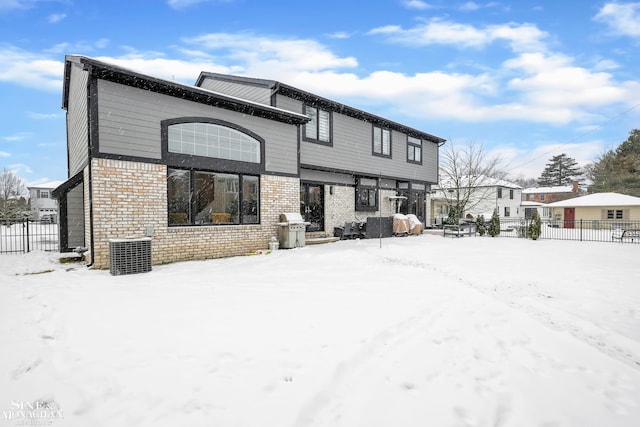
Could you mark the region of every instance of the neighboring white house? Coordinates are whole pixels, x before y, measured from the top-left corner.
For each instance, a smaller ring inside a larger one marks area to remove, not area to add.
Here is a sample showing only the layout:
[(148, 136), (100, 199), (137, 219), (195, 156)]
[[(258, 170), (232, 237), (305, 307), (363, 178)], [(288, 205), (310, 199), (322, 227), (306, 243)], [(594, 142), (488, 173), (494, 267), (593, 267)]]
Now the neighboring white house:
[(521, 206), (523, 187), (505, 180), (482, 176), (467, 179), (463, 178), (459, 182), (469, 182), (469, 185), (457, 186), (446, 180), (441, 180), (438, 186), (433, 186), (432, 199), (432, 217), (439, 226), (447, 217), (451, 206), (456, 199), (455, 194), (456, 190), (469, 196), (463, 216), (475, 218), (481, 214), (487, 219), (491, 217), (494, 210), (498, 210), (499, 217), (503, 219), (524, 217), (524, 210)]
[(57, 222), (58, 214), (58, 203), (56, 199), (51, 196), (52, 191), (60, 185), (62, 184), (62, 181), (54, 181), (27, 187), (29, 191), (30, 202), (32, 217), (34, 220), (39, 221), (43, 219), (43, 217), (50, 218), (52, 222)]

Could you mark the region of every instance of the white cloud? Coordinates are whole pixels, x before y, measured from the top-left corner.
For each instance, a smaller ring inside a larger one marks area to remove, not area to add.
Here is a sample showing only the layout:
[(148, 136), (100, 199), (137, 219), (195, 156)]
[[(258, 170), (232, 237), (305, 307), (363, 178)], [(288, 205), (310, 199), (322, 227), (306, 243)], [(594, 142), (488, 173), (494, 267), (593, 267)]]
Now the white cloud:
[(279, 73), (293, 73), (297, 71), (318, 71), (341, 68), (351, 68), (357, 66), (357, 60), (352, 57), (341, 58), (336, 56), (325, 47), (316, 41), (304, 39), (284, 39), (263, 37), (250, 34), (235, 34), (213, 33), (183, 40), (188, 44), (197, 45), (203, 50), (217, 51), (225, 55), (227, 59), (244, 64), (247, 73), (258, 75), (275, 75)]
[(64, 2), (67, 0), (0, 0), (0, 12), (5, 11), (30, 9), (34, 7), (38, 4), (47, 1), (51, 1)]
[(3, 140), (9, 142), (17, 142), (25, 140), (30, 138), (34, 135), (30, 132), (19, 132), (12, 135), (7, 136), (0, 138)]
[(594, 71), (581, 67), (574, 66), (569, 58), (561, 55), (546, 55), (539, 53), (521, 55), (504, 63), (505, 68), (516, 71), (524, 76), (511, 79), (508, 83), (509, 88), (514, 89), (521, 93), (523, 97), (535, 105), (553, 108), (565, 109), (571, 107), (573, 111), (573, 116), (580, 114), (581, 109), (572, 107), (600, 106), (628, 100), (629, 92), (618, 83), (613, 81), (613, 77), (610, 73)]
[(167, 0), (167, 4), (172, 8), (177, 10), (184, 9), (197, 4), (211, 2), (230, 2), (234, 0)]
[(55, 55), (73, 54), (80, 53), (89, 54), (94, 52), (97, 50), (106, 48), (109, 43), (109, 39), (104, 38), (94, 41), (78, 41), (73, 43), (65, 42), (58, 43), (47, 49), (43, 52)]
[(405, 7), (411, 9), (424, 10), (433, 8), (434, 7), (430, 4), (426, 2), (419, 0), (408, 0), (404, 2)]
[(640, 37), (640, 3), (606, 3), (600, 10), (594, 19), (607, 25), (613, 34), (634, 37)]
[(538, 178), (545, 168), (548, 162), (551, 157), (564, 153), (568, 156), (575, 159), (578, 164), (581, 168), (593, 162), (604, 150), (602, 141), (589, 141), (578, 143), (565, 143), (544, 141), (540, 141), (535, 144), (534, 148), (522, 148), (506, 145), (497, 147), (489, 151), (489, 155), (498, 156), (508, 165), (509, 172), (514, 176), (522, 175), (526, 178)]
[[(152, 76), (193, 84), (201, 71), (235, 74), (278, 80), (323, 96), (368, 108), (372, 106), (420, 120), (455, 120), (461, 122), (495, 122), (505, 120), (558, 124), (574, 123), (578, 126), (601, 121), (604, 108), (624, 105), (640, 98), (640, 83), (633, 81), (619, 82), (606, 70), (616, 65), (601, 58), (591, 61), (600, 65), (591, 68), (575, 65), (573, 58), (544, 51), (533, 53), (521, 53), (492, 68), (475, 69), (471, 72), (460, 72), (456, 70), (419, 72), (408, 74), (380, 69), (367, 74), (357, 74), (358, 64), (357, 58), (337, 56), (326, 46), (314, 40), (272, 38), (245, 33), (239, 34), (214, 33), (182, 40), (183, 44), (171, 47), (180, 57), (170, 59), (166, 53), (126, 48), (126, 54), (117, 56), (98, 56), (94, 58)], [(60, 91), (63, 69), (62, 63), (12, 48), (0, 46), (0, 54), (10, 59), (0, 65), (0, 80)], [(461, 35), (463, 42), (477, 33), (485, 44), (498, 39), (509, 40), (519, 46), (538, 43), (547, 35), (533, 27), (512, 24), (482, 28), (437, 21), (452, 31), (459, 26), (469, 32)], [(399, 34), (407, 32), (397, 27), (385, 27), (376, 30), (381, 33)], [(45, 118), (32, 113), (31, 119)], [(445, 34), (445, 40), (452, 38)]]
[(30, 166), (29, 166), (25, 164), (20, 163), (16, 164), (13, 164), (8, 166), (7, 168), (17, 174), (20, 175), (28, 174), (33, 173), (33, 171)]
[(54, 24), (60, 22), (65, 19), (67, 15), (63, 13), (59, 13), (57, 14), (53, 14), (48, 17), (48, 22)]
[(353, 36), (353, 32), (339, 31), (337, 32), (332, 33), (325, 35), (329, 38), (334, 39), (347, 39)]
[(480, 7), (477, 3), (470, 1), (463, 4), (459, 7), (460, 10), (466, 12), (474, 11), (480, 9)]
[(10, 82), (24, 86), (53, 91), (62, 91), (63, 62), (49, 59), (37, 54), (28, 52), (9, 46), (0, 45), (0, 56), (3, 60), (0, 64), (0, 81)]
[(23, 9), (27, 9), (33, 6), (34, 1), (14, 0), (0, 0), (0, 11), (6, 10)]
[(0, 151), (0, 157), (8, 157), (12, 156), (10, 154), (6, 152)]
[(180, 82), (187, 84), (194, 84), (200, 72), (205, 71), (221, 73), (237, 73), (239, 69), (232, 67), (205, 60), (197, 60), (191, 61), (176, 59), (171, 59), (160, 57), (153, 53), (130, 52), (132, 53), (120, 57), (99, 56), (94, 58), (98, 60), (114, 64), (130, 70), (157, 77)]
[(481, 28), (470, 25), (446, 21), (439, 18), (434, 18), (413, 28), (405, 29), (399, 26), (385, 26), (373, 29), (367, 34), (385, 36), (390, 42), (413, 46), (421, 46), (437, 44), (442, 45), (453, 45), (465, 48), (482, 48), (496, 41), (502, 40), (508, 42), (514, 51), (545, 50), (543, 40), (547, 37), (547, 33), (538, 29), (536, 25), (511, 23), (499, 25), (492, 25)]
[(28, 111), (26, 114), (28, 118), (36, 120), (41, 120), (56, 119), (62, 116), (60, 114), (50, 113), (39, 113)]

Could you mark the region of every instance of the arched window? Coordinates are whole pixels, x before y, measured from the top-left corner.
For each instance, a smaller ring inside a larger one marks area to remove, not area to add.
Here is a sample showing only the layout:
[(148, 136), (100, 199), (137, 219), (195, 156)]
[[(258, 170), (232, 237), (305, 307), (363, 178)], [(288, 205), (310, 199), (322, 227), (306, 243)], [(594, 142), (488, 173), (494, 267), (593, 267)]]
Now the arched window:
[(217, 123), (195, 122), (169, 124), (167, 128), (168, 152), (174, 153), (199, 156), (259, 164), (261, 160), (261, 142), (250, 135), (237, 129)]

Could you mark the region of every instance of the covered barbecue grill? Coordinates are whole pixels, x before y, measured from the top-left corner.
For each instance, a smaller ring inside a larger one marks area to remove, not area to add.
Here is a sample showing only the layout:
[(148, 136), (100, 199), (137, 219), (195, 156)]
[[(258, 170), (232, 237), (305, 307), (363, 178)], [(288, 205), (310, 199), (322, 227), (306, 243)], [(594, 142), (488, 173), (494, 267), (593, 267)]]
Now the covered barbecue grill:
[(286, 249), (306, 246), (305, 245), (305, 237), (306, 225), (310, 224), (309, 222), (305, 222), (300, 213), (292, 212), (280, 214), (280, 222), (278, 222), (279, 247)]

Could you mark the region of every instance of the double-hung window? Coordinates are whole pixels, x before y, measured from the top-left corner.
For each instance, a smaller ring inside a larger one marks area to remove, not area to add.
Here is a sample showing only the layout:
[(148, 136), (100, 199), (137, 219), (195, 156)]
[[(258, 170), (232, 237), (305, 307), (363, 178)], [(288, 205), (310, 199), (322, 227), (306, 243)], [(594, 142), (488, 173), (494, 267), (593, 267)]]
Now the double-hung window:
[(304, 140), (327, 145), (332, 145), (331, 134), (331, 112), (315, 107), (305, 105), (304, 110), (305, 115), (310, 118), (310, 121), (304, 125)]
[(422, 141), (417, 138), (409, 136), (407, 140), (407, 162), (411, 163), (422, 164)]
[(385, 157), (391, 157), (391, 133), (390, 129), (384, 128), (377, 126), (373, 126), (373, 145), (372, 150), (374, 155)]

